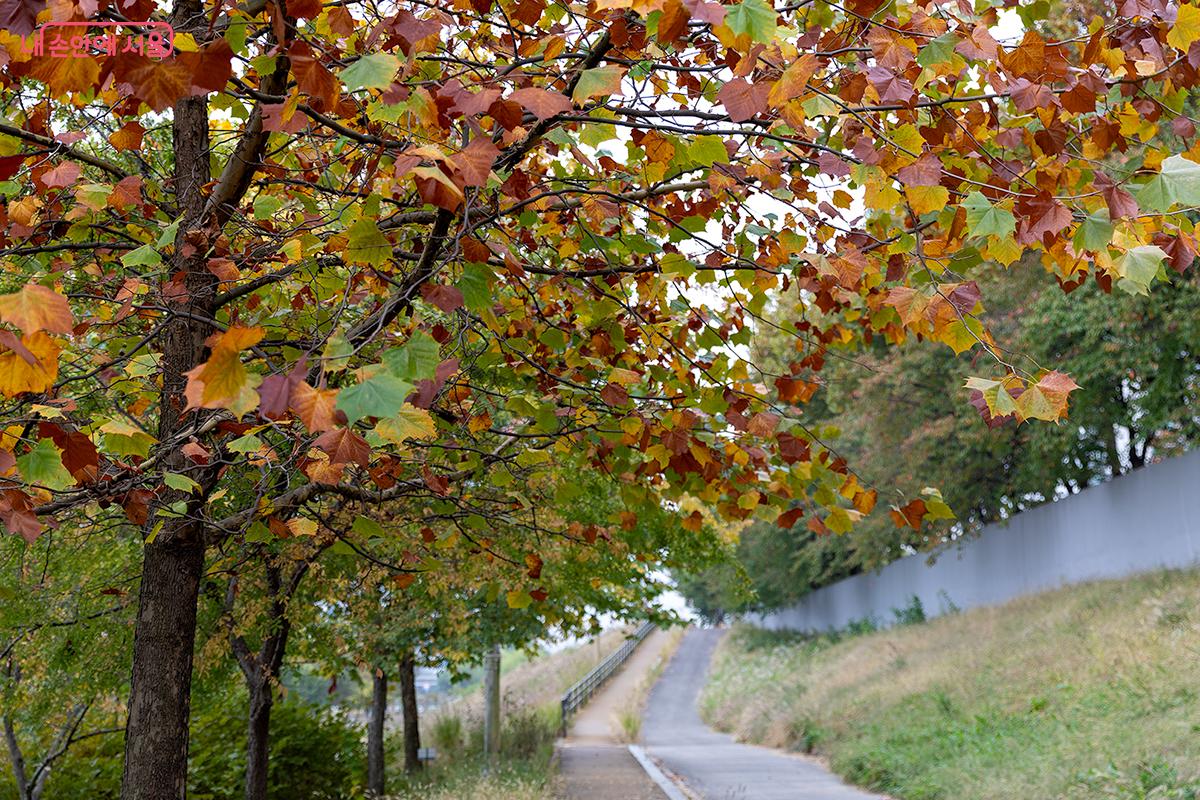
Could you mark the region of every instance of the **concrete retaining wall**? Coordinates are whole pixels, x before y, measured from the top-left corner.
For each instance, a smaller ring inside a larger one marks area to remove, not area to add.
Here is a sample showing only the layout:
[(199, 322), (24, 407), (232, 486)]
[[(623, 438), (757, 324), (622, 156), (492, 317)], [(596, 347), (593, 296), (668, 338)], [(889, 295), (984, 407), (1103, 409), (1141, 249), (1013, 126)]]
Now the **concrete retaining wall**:
[(919, 596), (928, 617), (948, 611), (947, 599), (961, 609), (1002, 603), (1022, 595), (1091, 579), (1120, 577), (1164, 567), (1185, 567), (1200, 564), (1200, 450), (1144, 468), (1125, 476), (1016, 515), (1004, 524), (987, 526), (979, 536), (941, 554), (933, 566), (926, 566), (927, 555), (919, 554), (896, 561), (876, 573), (858, 575), (817, 590), (795, 606), (765, 615), (752, 615), (749, 620), (766, 628), (810, 631), (844, 627), (852, 621), (870, 617), (885, 625), (895, 620), (891, 609), (908, 606), (913, 595)]

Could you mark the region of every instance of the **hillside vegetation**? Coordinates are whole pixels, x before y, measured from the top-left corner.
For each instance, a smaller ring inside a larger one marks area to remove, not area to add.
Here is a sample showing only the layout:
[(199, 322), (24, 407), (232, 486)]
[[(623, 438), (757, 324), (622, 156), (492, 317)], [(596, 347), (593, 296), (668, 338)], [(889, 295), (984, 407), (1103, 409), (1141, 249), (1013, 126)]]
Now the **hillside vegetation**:
[(1044, 798), (1198, 798), (1200, 787), (1200, 571), (1167, 571), (1125, 580), (1096, 582), (1024, 598), (999, 607), (971, 611), (864, 635), (805, 637), (738, 627), (721, 643), (701, 704), (706, 721), (747, 741), (818, 754), (847, 780), (907, 800), (1032, 800)]

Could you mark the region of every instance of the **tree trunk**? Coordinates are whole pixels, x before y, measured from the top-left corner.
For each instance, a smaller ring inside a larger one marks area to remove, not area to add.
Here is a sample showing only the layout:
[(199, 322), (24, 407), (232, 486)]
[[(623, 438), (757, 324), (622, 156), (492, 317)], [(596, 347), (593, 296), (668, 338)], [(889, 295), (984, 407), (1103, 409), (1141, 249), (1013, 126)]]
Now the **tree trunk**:
[(266, 800), (268, 787), (270, 716), (273, 705), (273, 689), (269, 679), (264, 678), (251, 687), (247, 734), (247, 768), (245, 788), (245, 800)]
[(10, 764), (18, 794), (19, 800), (28, 800), (29, 786), (23, 753), (17, 740), (15, 730), (9, 717), (3, 716), (3, 726)]
[(386, 787), (385, 768), (385, 725), (387, 710), (388, 679), (386, 674), (380, 667), (374, 670), (371, 714), (368, 732), (368, 794), (373, 797), (383, 797)]
[(184, 800), (186, 789), (190, 692), (198, 593), (204, 565), (204, 545), (196, 525), (167, 523), (157, 540), (145, 546), (142, 578), (135, 627), (133, 662), (121, 800)]
[(498, 755), (500, 747), (499, 737), (500, 719), (500, 653), (498, 645), (493, 645), (484, 656), (484, 697), (485, 701), (484, 742), (485, 757), (489, 763), (494, 763)]
[[(203, 574), (205, 549), (203, 524), (198, 519), (199, 502), (176, 490), (159, 499), (163, 505), (182, 499), (190, 502), (185, 517), (164, 518), (152, 515), (148, 525), (163, 524), (145, 547), (135, 635), (121, 800), (183, 800), (186, 792), (190, 690), (199, 585)], [(158, 441), (171, 442), (184, 424), (186, 373), (201, 361), (212, 326), (209, 322), (215, 300), (216, 278), (206, 268), (206, 249), (188, 241), (188, 234), (204, 229), (205, 199), (202, 188), (210, 180), (207, 102), (203, 96), (181, 99), (173, 110), (174, 192), (181, 214), (169, 276), (182, 271), (187, 295), (184, 303), (172, 306), (186, 313), (171, 316), (163, 331), (161, 366), (163, 384), (159, 406)], [(180, 0), (173, 15), (177, 31), (191, 27), (201, 15), (197, 0)], [(162, 455), (162, 468), (180, 472), (189, 465), (178, 446)]]
[(422, 765), (419, 756), (420, 743), (419, 722), (415, 677), (415, 661), (413, 653), (409, 652), (400, 660), (400, 678), (403, 712), (403, 735), (406, 772), (412, 773), (420, 769)]

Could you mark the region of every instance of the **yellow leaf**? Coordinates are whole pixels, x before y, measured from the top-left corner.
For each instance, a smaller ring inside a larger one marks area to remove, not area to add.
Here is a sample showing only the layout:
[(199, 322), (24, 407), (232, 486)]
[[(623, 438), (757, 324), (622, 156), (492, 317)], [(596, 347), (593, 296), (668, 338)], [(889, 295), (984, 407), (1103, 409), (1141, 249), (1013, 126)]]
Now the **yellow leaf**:
[(1168, 44), (1186, 54), (1193, 42), (1200, 40), (1200, 8), (1190, 5), (1180, 5), (1175, 23), (1167, 35)]
[(399, 412), (395, 417), (383, 419), (376, 424), (374, 431), (383, 441), (395, 444), (401, 444), (407, 439), (431, 439), (436, 438), (437, 434), (435, 423), (428, 411), (415, 407), (408, 403), (404, 403)]
[(906, 187), (905, 194), (914, 211), (919, 215), (943, 209), (948, 201), (949, 196), (947, 187), (940, 186), (914, 186)]
[[(21, 338), (20, 343), (28, 353), (24, 354), (0, 346), (0, 394), (10, 398), (25, 392), (41, 393), (50, 390), (57, 378), (58, 360), (61, 347), (42, 330)], [(25, 355), (31, 355), (34, 359), (32, 363), (26, 359)]]

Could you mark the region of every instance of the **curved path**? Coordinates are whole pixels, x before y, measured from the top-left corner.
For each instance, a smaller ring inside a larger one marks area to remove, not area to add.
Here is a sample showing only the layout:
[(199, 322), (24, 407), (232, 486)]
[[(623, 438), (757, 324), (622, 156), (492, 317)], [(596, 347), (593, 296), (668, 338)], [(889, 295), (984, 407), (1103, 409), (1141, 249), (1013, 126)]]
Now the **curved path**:
[(877, 800), (881, 798), (850, 787), (812, 760), (761, 747), (737, 743), (731, 736), (713, 731), (701, 721), (697, 708), (697, 700), (704, 683), (710, 659), (724, 631), (694, 628), (689, 630), (673, 658), (652, 690), (643, 719), (642, 734), (646, 752), (669, 771), (681, 779), (692, 794), (701, 800)]

